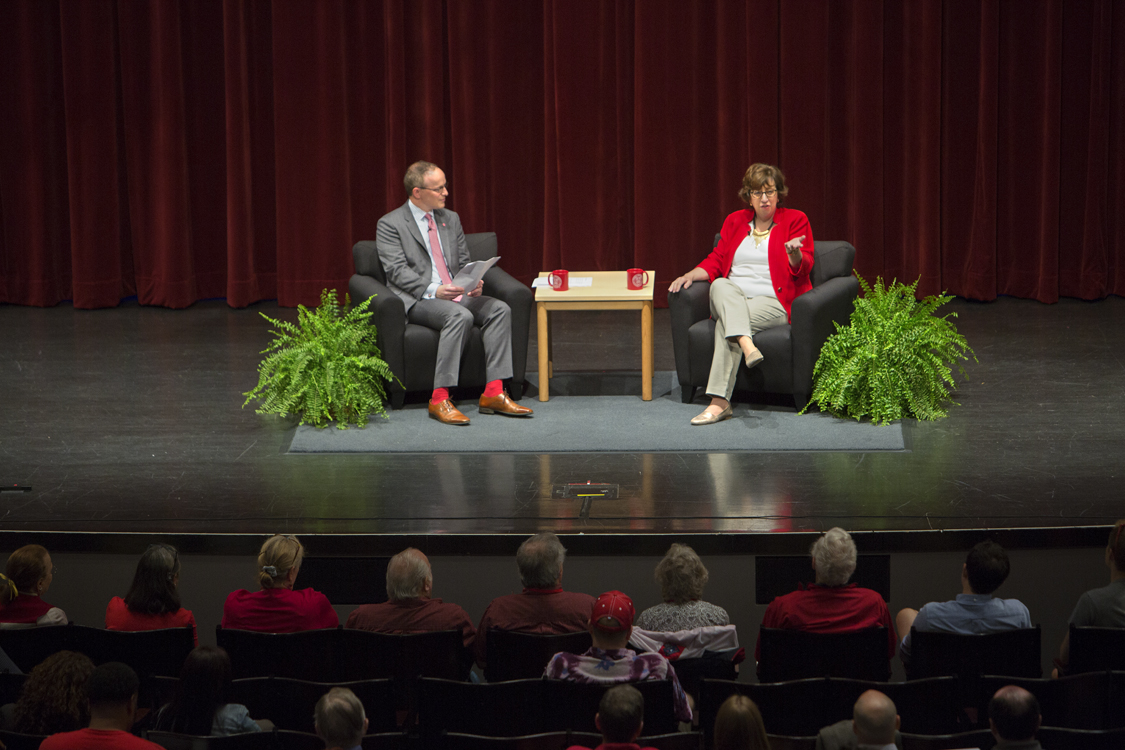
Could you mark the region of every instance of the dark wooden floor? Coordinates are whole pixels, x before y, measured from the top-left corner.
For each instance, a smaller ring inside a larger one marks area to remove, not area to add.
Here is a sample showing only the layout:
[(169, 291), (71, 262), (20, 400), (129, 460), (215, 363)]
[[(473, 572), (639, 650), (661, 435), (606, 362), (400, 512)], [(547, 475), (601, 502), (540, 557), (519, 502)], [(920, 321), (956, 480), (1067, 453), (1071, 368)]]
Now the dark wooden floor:
[[(0, 362), (0, 484), (31, 486), (31, 491), (0, 492), (0, 530), (222, 534), (277, 532), (365, 535), (522, 535), (541, 529), (599, 534), (626, 546), (642, 535), (809, 531), (840, 525), (853, 530), (898, 531), (988, 528), (1067, 528), (1107, 524), (1125, 514), (1120, 477), (1125, 435), (1125, 300), (1114, 298), (1092, 303), (1068, 300), (1052, 305), (1005, 298), (989, 305), (958, 300), (948, 306), (980, 360), (970, 365), (948, 420), (904, 425), (909, 451), (896, 453), (285, 455), (293, 424), (241, 407), (268, 336), (259, 312), (294, 320), (295, 311), (266, 304), (234, 311), (219, 300), (176, 311), (128, 305), (102, 311), (0, 307), (2, 358)], [(640, 368), (634, 314), (590, 312), (557, 317), (555, 361), (575, 369)], [(618, 500), (597, 500), (584, 518), (577, 501), (552, 498), (552, 487), (586, 480), (620, 485)], [(667, 310), (657, 312), (656, 370), (673, 370)], [(535, 370), (534, 341), (528, 363)]]

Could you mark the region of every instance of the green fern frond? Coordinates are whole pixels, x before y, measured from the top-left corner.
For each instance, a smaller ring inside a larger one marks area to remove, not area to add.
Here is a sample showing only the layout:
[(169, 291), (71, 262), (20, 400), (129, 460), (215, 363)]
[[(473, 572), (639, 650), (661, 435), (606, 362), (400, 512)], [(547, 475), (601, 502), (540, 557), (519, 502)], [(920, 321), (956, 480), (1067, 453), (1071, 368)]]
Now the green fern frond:
[(385, 417), (386, 383), (395, 378), (376, 345), (376, 327), (370, 323), (369, 299), (352, 308), (348, 294), (342, 306), (334, 289), (324, 289), (321, 295), (321, 304), (313, 311), (299, 304), (297, 324), (262, 316), (273, 325), (272, 340), (262, 352), (267, 355), (259, 365), (259, 381), (255, 388), (245, 393), (244, 407), (255, 399), (261, 400), (257, 412), (262, 414), (297, 415), (300, 423), (322, 428), (333, 422), (342, 430), (351, 422), (362, 428), (373, 413)]
[(953, 298), (944, 294), (917, 299), (916, 290), (920, 279), (907, 286), (894, 280), (887, 286), (879, 276), (872, 285), (857, 275), (863, 295), (856, 300), (848, 327), (835, 324), (836, 333), (828, 338), (814, 367), (814, 389), (806, 409), (814, 403), (832, 415), (860, 420), (869, 415), (876, 424), (885, 424), (906, 417), (932, 421), (948, 415), (944, 404), (951, 403), (950, 388), (955, 387), (950, 362), (964, 375), (963, 362), (975, 354), (950, 320), (956, 313), (936, 317), (935, 311)]

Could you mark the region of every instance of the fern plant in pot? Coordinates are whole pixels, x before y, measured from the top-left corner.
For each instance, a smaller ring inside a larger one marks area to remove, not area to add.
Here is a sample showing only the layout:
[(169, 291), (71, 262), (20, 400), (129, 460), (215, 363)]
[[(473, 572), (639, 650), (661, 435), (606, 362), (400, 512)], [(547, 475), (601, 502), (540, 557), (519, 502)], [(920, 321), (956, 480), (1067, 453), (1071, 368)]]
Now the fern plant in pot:
[(258, 414), (298, 415), (300, 424), (310, 423), (321, 429), (334, 421), (339, 429), (346, 429), (351, 422), (363, 428), (372, 413), (385, 417), (386, 384), (393, 376), (376, 344), (376, 328), (369, 323), (368, 299), (352, 309), (348, 295), (340, 306), (335, 289), (324, 289), (320, 305), (314, 312), (299, 304), (297, 325), (261, 315), (274, 326), (274, 339), (262, 353), (269, 355), (259, 364), (259, 382), (255, 388), (245, 393), (244, 407), (256, 398), (260, 400)]
[(953, 298), (945, 294), (929, 296), (920, 301), (915, 296), (918, 280), (908, 286), (895, 281), (886, 287), (879, 276), (872, 287), (857, 275), (864, 295), (857, 299), (847, 327), (836, 324), (837, 332), (828, 338), (814, 367), (814, 389), (806, 409), (815, 402), (823, 410), (839, 417), (862, 418), (869, 415), (877, 425), (908, 417), (933, 421), (948, 415), (946, 404), (952, 402), (949, 389), (955, 385), (950, 362), (964, 375), (961, 361), (976, 356), (951, 321), (957, 313), (938, 316), (934, 312)]

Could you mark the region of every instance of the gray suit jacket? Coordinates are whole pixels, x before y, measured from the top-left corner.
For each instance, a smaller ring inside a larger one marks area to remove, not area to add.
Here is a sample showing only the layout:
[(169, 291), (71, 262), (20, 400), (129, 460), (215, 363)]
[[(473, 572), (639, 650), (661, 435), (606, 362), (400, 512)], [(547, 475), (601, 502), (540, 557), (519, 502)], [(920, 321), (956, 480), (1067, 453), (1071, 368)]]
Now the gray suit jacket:
[[(377, 224), (376, 249), (386, 274), (388, 287), (404, 300), (407, 312), (422, 296), (431, 282), (432, 266), (431, 259), (407, 201), (404, 205), (382, 217)], [(433, 213), (446, 264), (453, 277), (470, 259), (467, 243), (458, 215), (449, 209), (435, 209)]]
[[(816, 750), (854, 750), (859, 747), (857, 738), (853, 730), (851, 720), (843, 720), (823, 728), (819, 731), (816, 741)], [(895, 743), (897, 747), (902, 748), (901, 732), (895, 732)]]

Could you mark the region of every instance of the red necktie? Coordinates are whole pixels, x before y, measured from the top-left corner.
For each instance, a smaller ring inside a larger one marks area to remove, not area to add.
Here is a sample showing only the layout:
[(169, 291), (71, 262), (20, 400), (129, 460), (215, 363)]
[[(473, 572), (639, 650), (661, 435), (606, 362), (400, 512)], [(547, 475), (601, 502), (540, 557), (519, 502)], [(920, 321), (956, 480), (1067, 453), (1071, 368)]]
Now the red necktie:
[[(431, 213), (425, 214), (428, 224), (428, 232), (430, 249), (432, 258), (442, 283), (446, 285), (452, 285), (452, 280), (444, 259), (434, 220)], [(462, 295), (458, 295), (453, 301), (458, 302), (462, 299)]]

